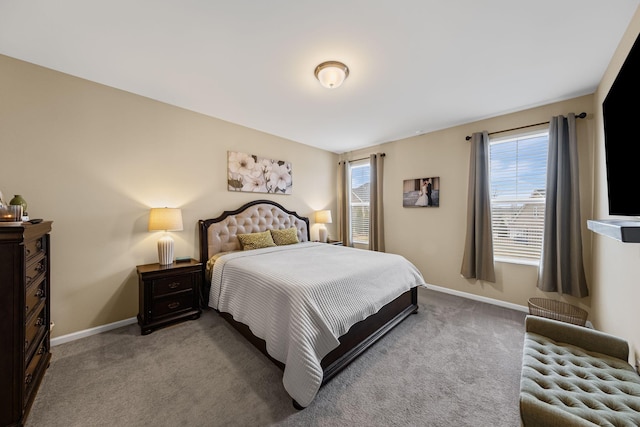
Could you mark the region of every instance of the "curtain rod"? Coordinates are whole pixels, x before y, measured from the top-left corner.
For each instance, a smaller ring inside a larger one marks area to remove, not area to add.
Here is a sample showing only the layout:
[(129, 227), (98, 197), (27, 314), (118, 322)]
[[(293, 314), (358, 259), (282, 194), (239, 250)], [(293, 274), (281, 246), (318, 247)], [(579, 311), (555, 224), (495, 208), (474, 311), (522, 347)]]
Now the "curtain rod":
[[(367, 157), (363, 158), (349, 160), (345, 160), (343, 161), (349, 162), (353, 162), (363, 160), (369, 159), (371, 157)], [(382, 157), (384, 157), (387, 155), (384, 153), (375, 153), (378, 154)]]
[[(544, 122), (523, 126), (509, 129), (497, 131), (489, 133), (489, 135), (491, 135), (522, 129), (551, 123), (548, 121)], [(576, 115), (576, 118), (585, 118), (587, 114), (583, 112), (578, 115)], [(465, 140), (469, 141), (471, 138), (471, 136), (467, 136), (466, 135)]]

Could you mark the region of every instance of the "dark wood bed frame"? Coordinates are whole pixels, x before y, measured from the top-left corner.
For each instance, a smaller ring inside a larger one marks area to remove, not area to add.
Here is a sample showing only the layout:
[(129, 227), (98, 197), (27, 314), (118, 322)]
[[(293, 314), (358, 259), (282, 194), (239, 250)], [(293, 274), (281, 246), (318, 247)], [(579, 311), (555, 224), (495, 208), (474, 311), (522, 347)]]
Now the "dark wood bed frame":
[[(323, 375), (322, 386), (326, 383), (356, 358), (394, 327), (400, 323), (410, 315), (418, 312), (417, 295), (417, 288), (414, 287), (383, 307), (376, 313), (353, 325), (346, 334), (339, 338), (340, 345), (325, 356), (321, 362), (324, 374)], [(225, 211), (217, 218), (199, 221), (200, 248), (200, 260), (205, 266), (209, 258), (208, 249), (208, 228), (211, 224), (223, 221), (228, 217), (241, 213), (246, 209), (257, 204), (267, 204), (272, 205), (291, 215), (306, 222), (307, 226), (307, 240), (310, 240), (309, 231), (309, 219), (286, 209), (277, 203), (269, 200), (257, 200), (248, 203), (233, 211)], [(229, 313), (220, 312), (221, 316), (226, 320), (249, 341), (279, 367), (284, 370), (284, 364), (267, 354), (265, 341), (255, 336), (245, 324), (235, 321)], [(202, 303), (203, 309), (212, 309), (208, 305), (208, 299), (210, 284), (205, 279), (202, 292), (203, 299)], [(293, 404), (298, 409), (303, 409), (294, 399)]]

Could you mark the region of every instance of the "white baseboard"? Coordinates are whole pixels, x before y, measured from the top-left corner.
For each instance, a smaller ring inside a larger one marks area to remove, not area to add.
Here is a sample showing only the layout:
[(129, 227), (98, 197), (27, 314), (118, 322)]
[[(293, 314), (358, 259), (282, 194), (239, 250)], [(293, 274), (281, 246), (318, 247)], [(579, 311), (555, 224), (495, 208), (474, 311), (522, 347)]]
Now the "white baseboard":
[(486, 303), (528, 313), (529, 311), (528, 307), (502, 301), (469, 293), (458, 291), (443, 287), (427, 284), (427, 288), (436, 291), (446, 293), (465, 298), (475, 300)]
[(111, 330), (132, 324), (137, 323), (137, 317), (126, 319), (108, 324), (76, 332), (51, 339), (50, 342), (51, 346), (55, 346), (86, 337), (94, 335)]

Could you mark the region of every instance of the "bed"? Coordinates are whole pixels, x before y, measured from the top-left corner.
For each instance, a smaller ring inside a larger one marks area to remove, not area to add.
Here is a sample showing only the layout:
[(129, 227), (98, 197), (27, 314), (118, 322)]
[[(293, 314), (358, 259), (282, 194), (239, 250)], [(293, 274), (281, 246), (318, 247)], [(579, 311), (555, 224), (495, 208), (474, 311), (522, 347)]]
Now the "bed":
[[(425, 285), (422, 276), (415, 266), (401, 256), (310, 241), (309, 220), (270, 200), (255, 200), (233, 211), (226, 211), (216, 218), (199, 220), (200, 259), (206, 267), (203, 291), (203, 308), (213, 308), (257, 348), (283, 370), (283, 383), (296, 408), (301, 409), (309, 405), (321, 387), (392, 328), (417, 311), (417, 287)], [(261, 244), (254, 250), (249, 238), (268, 237), (273, 236), (280, 244)]]

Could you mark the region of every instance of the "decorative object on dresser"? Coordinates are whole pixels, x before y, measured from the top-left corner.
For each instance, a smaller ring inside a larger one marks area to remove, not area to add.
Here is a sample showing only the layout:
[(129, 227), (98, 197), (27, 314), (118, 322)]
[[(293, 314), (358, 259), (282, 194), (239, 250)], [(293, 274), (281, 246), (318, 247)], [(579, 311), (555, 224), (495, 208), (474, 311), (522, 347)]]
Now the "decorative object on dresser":
[(199, 294), (202, 284), (203, 264), (192, 259), (188, 262), (183, 262), (179, 264), (163, 265), (157, 263), (136, 266), (139, 280), (139, 313), (137, 317), (143, 335), (148, 334), (161, 327), (188, 319), (193, 320), (199, 318), (201, 311), (199, 304)]
[(332, 223), (332, 218), (330, 210), (322, 210), (320, 211), (316, 211), (315, 216), (315, 222), (320, 224), (319, 231), (319, 241), (327, 243), (328, 239), (326, 226), (323, 224), (328, 224)]
[(7, 226), (22, 225), (22, 205), (0, 205), (0, 225)]
[(21, 220), (24, 221), (28, 221), (29, 217), (28, 216), (27, 206), (28, 206), (26, 201), (22, 196), (18, 194), (19, 195), (14, 195), (14, 197), (10, 200), (9, 204), (12, 206), (21, 206), (22, 208), (22, 216)]
[(160, 265), (172, 265), (174, 258), (174, 242), (172, 238), (168, 233), (170, 231), (179, 231), (183, 230), (182, 214), (180, 209), (176, 208), (152, 208), (150, 211), (148, 227), (148, 231), (164, 231), (165, 233), (158, 241), (158, 256)]
[(50, 253), (50, 241), (51, 221), (44, 221), (37, 224), (26, 223), (19, 226), (7, 227), (0, 227), (0, 425), (24, 425), (30, 409), (51, 358), (50, 347)]

